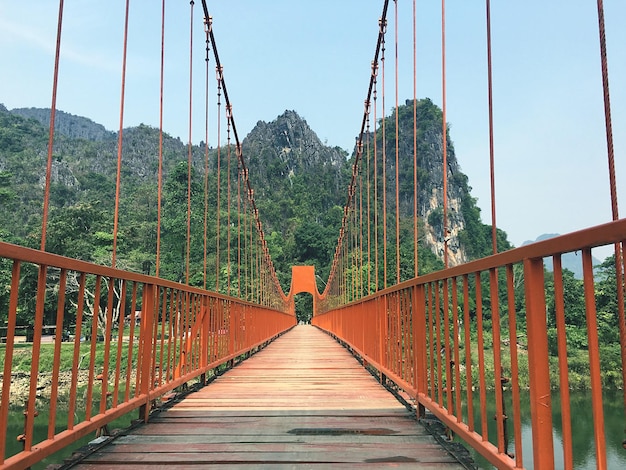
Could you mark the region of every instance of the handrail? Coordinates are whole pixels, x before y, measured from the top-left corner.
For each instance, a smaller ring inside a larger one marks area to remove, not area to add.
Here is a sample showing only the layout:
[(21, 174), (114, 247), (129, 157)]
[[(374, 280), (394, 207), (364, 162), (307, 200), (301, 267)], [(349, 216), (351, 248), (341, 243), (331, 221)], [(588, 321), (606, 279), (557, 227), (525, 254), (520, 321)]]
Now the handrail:
[[(0, 440), (0, 469), (8, 469), (28, 467), (135, 409), (139, 409), (141, 418), (147, 421), (153, 404), (166, 393), (197, 378), (204, 382), (208, 372), (263, 345), (295, 324), (295, 318), (287, 303), (279, 310), (162, 279), (106, 267), (0, 242), (0, 258), (12, 262), (10, 301), (8, 316), (0, 406), (0, 428), (6, 436), (10, 406), (15, 403), (15, 391), (12, 387), (12, 372), (16, 348), (16, 331), (18, 312), (29, 307), (34, 314), (32, 356), (24, 432), (20, 437), (24, 450), (14, 455), (6, 455), (6, 439)], [(50, 376), (50, 409), (47, 438), (38, 443), (34, 434), (39, 375)], [(54, 359), (50, 369), (39, 367), (44, 325), (56, 324), (56, 333), (63, 331), (71, 324), (76, 328), (73, 341), (63, 343), (63, 334), (57, 334), (52, 341)], [(67, 423), (61, 431), (56, 430), (57, 397), (68, 392), (69, 411)], [(69, 391), (59, 388), (59, 377), (64, 371), (72, 376)], [(79, 395), (84, 392), (86, 403), (79, 403)], [(65, 370), (61, 370), (61, 362), (72, 364)]]
[[(606, 445), (603, 426), (601, 363), (591, 249), (610, 245), (622, 251), (626, 240), (626, 218), (617, 221), (536, 243), (413, 279), (348, 304), (314, 315), (313, 323), (343, 341), (368, 364), (378, 370), (382, 381), (389, 379), (415, 399), (420, 418), (427, 409), (498, 468), (523, 468), (521, 421), (520, 379), (529, 378), (532, 431), (533, 462), (535, 468), (554, 468), (555, 454), (552, 437), (551, 368), (557, 368), (563, 421), (563, 453), (565, 463), (572, 460), (572, 436), (569, 407), (568, 350), (565, 333), (567, 304), (564, 300), (562, 254), (580, 252), (583, 277), (580, 295), (584, 295), (589, 357), (587, 367), (592, 396), (597, 465), (601, 469), (606, 461)], [(621, 337), (622, 363), (626, 346), (623, 304), (619, 306), (620, 291), (624, 293), (625, 286), (614, 284), (616, 312), (612, 312), (611, 324)], [(547, 296), (544, 258), (552, 258), (554, 266), (554, 297)], [(487, 399), (496, 403), (497, 435), (488, 435)], [(505, 388), (511, 391), (513, 410), (508, 417), (505, 408)], [(480, 397), (479, 412), (475, 417), (472, 390), (478, 390)], [(511, 436), (515, 447), (510, 449), (507, 419), (513, 420)], [(556, 329), (556, 345), (548, 337), (548, 325)], [(558, 359), (550, 359), (549, 348), (558, 348)], [(486, 353), (492, 366), (494, 370), (486, 370)], [(620, 276), (614, 276), (609, 282), (619, 282)]]

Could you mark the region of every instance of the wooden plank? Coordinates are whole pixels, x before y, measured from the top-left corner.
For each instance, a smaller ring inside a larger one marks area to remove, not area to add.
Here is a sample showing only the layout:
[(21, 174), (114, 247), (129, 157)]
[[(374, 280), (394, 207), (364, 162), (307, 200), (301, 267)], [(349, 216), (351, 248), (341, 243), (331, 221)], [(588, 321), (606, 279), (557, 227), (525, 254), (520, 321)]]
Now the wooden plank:
[[(325, 463), (303, 464), (302, 468), (313, 468), (316, 470), (324, 470), (347, 469), (354, 470), (380, 468), (408, 469), (433, 470), (448, 470), (452, 468), (450, 463), (446, 462), (432, 462), (428, 463), (402, 462), (340, 463)], [(292, 470), (300, 465), (292, 463), (279, 463), (275, 462), (269, 463), (254, 463), (254, 464), (230, 462), (227, 464), (221, 462), (213, 464), (203, 464), (202, 467), (223, 468), (225, 464), (229, 470), (248, 470), (252, 469), (259, 470)], [(83, 470), (101, 470), (104, 468), (122, 468), (111, 464), (85, 463), (79, 467)], [(174, 465), (168, 464), (166, 468), (174, 468), (178, 470), (198, 470), (199, 465), (179, 462)], [(129, 463), (129, 467), (133, 470), (153, 470), (159, 466), (148, 463), (141, 463), (133, 462), (131, 467)]]
[(150, 423), (116, 439), (109, 445), (84, 459), (76, 468), (83, 469), (123, 468), (150, 469), (161, 467), (191, 468), (200, 465), (234, 468), (295, 468), (299, 466), (321, 468), (383, 468), (390, 465), (396, 468), (464, 468), (419, 425), (409, 411), (389, 393), (343, 348), (325, 334), (310, 326), (299, 326), (288, 333), (248, 360), (218, 378), (208, 386), (191, 394), (179, 403), (151, 418)]
[(278, 447), (274, 450), (262, 451), (250, 451), (242, 450), (235, 452), (214, 453), (210, 452), (178, 452), (158, 453), (149, 451), (128, 453), (98, 452), (85, 461), (108, 465), (125, 465), (130, 466), (136, 463), (158, 465), (194, 464), (227, 465), (231, 463), (243, 463), (252, 464), (277, 462), (296, 464), (335, 463), (390, 463), (394, 462), (413, 463), (456, 463), (451, 457), (441, 453), (441, 449), (430, 451), (419, 449), (415, 454), (404, 449), (400, 449), (400, 454), (396, 455), (386, 449), (375, 448), (371, 449), (333, 449), (325, 447), (321, 449), (305, 449), (299, 452), (292, 449)]

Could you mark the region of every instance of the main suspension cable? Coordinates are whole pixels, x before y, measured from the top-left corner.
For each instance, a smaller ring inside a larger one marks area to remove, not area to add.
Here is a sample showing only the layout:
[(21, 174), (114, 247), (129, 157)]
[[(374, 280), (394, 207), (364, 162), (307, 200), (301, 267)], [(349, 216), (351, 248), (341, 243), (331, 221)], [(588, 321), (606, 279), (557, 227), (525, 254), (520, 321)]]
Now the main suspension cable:
[[(384, 40), (384, 29), (381, 27), (386, 21), (389, 0), (385, 0), (381, 17), (379, 21), (379, 32), (373, 61), (372, 62), (372, 73), (370, 79), (366, 100), (369, 103), (373, 96), (376, 101), (375, 94), (375, 88), (379, 58)], [(335, 277), (341, 272), (339, 271), (340, 266), (343, 241), (347, 228), (347, 211), (344, 209), (344, 216), (329, 277), (323, 296), (330, 292), (337, 293), (334, 283), (340, 280)], [(359, 142), (363, 142), (364, 133), (369, 114), (365, 111), (364, 113), (359, 134)], [(360, 165), (361, 155), (358, 149), (362, 149), (363, 145), (357, 145), (357, 153), (354, 164), (356, 166)], [(345, 209), (350, 207), (352, 196), (349, 189)], [(354, 186), (356, 183), (354, 170), (353, 177), (350, 185)], [(374, 133), (374, 145), (376, 145), (375, 131)], [(376, 161), (376, 149), (374, 149), (374, 156)], [(376, 190), (376, 177), (375, 179), (375, 192)], [(377, 256), (378, 249), (375, 250)]]
[[(228, 109), (228, 120), (230, 124), (235, 143), (236, 153), (243, 172), (247, 175), (247, 169), (242, 151), (241, 144), (232, 112), (232, 105), (230, 101), (221, 63), (212, 28), (209, 31), (209, 36), (214, 57), (216, 63), (217, 77), (219, 82), (218, 87), (223, 92), (226, 109)], [(245, 189), (249, 195), (249, 201), (258, 232), (258, 236), (262, 244), (266, 244), (259, 217), (259, 213), (257, 208), (249, 178), (245, 178)], [(269, 272), (275, 276), (275, 271), (270, 257), (264, 260), (268, 265)], [(206, 0), (202, 0), (202, 4), (204, 12), (205, 18), (210, 18)], [(219, 252), (218, 250), (217, 269), (217, 278), (216, 285), (219, 286)], [(278, 294), (287, 299), (280, 288)], [(219, 154), (219, 143), (218, 146), (218, 166), (220, 161)], [(218, 205), (218, 222), (219, 220), (219, 203)], [(218, 175), (218, 188), (220, 180)], [(218, 243), (219, 241), (219, 229), (218, 231)], [(275, 280), (275, 284), (279, 287), (279, 285)], [(262, 260), (259, 255), (259, 262)]]

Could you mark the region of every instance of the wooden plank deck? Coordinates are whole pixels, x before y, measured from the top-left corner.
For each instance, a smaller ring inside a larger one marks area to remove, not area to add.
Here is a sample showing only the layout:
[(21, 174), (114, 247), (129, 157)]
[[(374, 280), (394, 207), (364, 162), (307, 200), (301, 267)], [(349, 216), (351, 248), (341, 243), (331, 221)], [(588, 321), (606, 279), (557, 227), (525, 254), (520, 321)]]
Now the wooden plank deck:
[(114, 440), (106, 447), (90, 455), (74, 468), (82, 469), (127, 468), (196, 468), (206, 466), (237, 468), (377, 468), (381, 467), (437, 469), (458, 469), (464, 467), (435, 441), (399, 402), (386, 390), (343, 348), (324, 333), (311, 326), (298, 326), (248, 360), (221, 376), (208, 386), (187, 396), (184, 400), (159, 414), (148, 423)]

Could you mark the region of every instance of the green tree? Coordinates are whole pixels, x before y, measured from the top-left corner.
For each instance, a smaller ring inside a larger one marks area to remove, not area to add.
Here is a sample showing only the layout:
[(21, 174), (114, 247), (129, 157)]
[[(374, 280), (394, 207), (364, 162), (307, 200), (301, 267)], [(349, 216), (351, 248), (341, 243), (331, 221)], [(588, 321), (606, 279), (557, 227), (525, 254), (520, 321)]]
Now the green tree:
[[(580, 349), (587, 348), (587, 343), (584, 289), (582, 281), (575, 278), (573, 273), (565, 268), (562, 273), (564, 311), (566, 330), (565, 331), (568, 347), (575, 349)], [(558, 351), (557, 345), (556, 304), (554, 276), (553, 272), (545, 272), (546, 284), (546, 303), (548, 330), (549, 348), (551, 355), (557, 355)]]
[(74, 206), (51, 211), (47, 230), (46, 251), (77, 259), (88, 261), (96, 261), (94, 257), (100, 244), (97, 232), (110, 232), (109, 228), (108, 215), (102, 211), (88, 203), (80, 203)]
[[(179, 282), (185, 282), (187, 251), (188, 202), (189, 184), (187, 162), (179, 162), (166, 180), (163, 199), (161, 251), (162, 257), (161, 263), (162, 271), (161, 276)], [(191, 217), (191, 223), (193, 240), (191, 241), (194, 247), (202, 247), (201, 239), (203, 235), (203, 229), (202, 211), (203, 203), (201, 187), (195, 171), (192, 167), (191, 174), (191, 202), (192, 206)], [(202, 259), (203, 250), (193, 252), (193, 262), (198, 263), (198, 258)]]
[(601, 344), (619, 343), (619, 328), (616, 327), (619, 323), (618, 315), (616, 269), (615, 262), (615, 256), (611, 255), (595, 269), (596, 279), (595, 288), (599, 338)]

